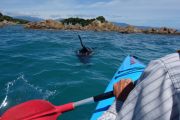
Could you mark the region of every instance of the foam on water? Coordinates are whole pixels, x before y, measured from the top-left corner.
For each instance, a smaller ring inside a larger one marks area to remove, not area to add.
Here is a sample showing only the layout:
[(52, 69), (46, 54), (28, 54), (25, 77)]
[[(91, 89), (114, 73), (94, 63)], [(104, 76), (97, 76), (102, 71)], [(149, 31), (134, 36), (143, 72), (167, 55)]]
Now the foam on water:
[[(23, 73), (21, 73), (17, 78), (17, 79), (11, 81), (6, 84), (5, 92), (4, 96), (5, 96), (3, 100), (0, 105), (0, 114), (5, 110), (10, 107), (16, 104), (17, 104), (27, 101), (25, 100), (36, 99), (47, 99), (51, 96), (55, 95), (56, 93), (56, 91), (52, 91), (42, 88), (39, 87), (28, 82), (27, 78), (26, 80)], [(18, 97), (17, 96), (18, 94), (22, 95)], [(21, 89), (22, 85), (24, 89)]]

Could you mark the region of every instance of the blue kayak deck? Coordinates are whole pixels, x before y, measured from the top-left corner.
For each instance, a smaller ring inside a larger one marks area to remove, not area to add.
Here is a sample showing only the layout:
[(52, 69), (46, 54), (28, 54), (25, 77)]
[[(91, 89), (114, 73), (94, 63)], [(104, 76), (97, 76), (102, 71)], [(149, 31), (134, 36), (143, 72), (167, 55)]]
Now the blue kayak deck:
[[(112, 91), (113, 89), (114, 82), (115, 83), (119, 81), (119, 80), (129, 78), (133, 80), (135, 82), (138, 78), (139, 80), (139, 78), (144, 70), (145, 66), (145, 65), (133, 57), (131, 56), (127, 56), (121, 65), (116, 72), (114, 76), (108, 85), (105, 91), (106, 92)], [(115, 97), (114, 97), (101, 101), (98, 103), (96, 108), (91, 117), (91, 120), (97, 120), (104, 112), (105, 111), (111, 106), (115, 99)]]

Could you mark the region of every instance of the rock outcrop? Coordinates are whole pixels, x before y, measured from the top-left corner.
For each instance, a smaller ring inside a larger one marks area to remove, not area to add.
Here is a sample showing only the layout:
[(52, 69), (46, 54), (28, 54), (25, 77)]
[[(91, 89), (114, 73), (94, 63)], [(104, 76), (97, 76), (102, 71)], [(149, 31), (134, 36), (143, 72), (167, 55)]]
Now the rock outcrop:
[(69, 30), (83, 30), (100, 31), (113, 31), (128, 34), (133, 33), (137, 33), (154, 34), (171, 34), (180, 35), (180, 34), (176, 29), (166, 28), (167, 27), (160, 28), (156, 28), (142, 29), (138, 28), (134, 26), (130, 25), (126, 27), (118, 26), (110, 22), (106, 21), (102, 22), (96, 19), (93, 20), (95, 21), (91, 21), (88, 25), (82, 26), (82, 25), (78, 23), (74, 24), (63, 24), (62, 22), (51, 20), (47, 20), (39, 22), (32, 22), (25, 25), (25, 28), (32, 29), (52, 29)]
[(121, 28), (119, 32), (127, 34), (134, 33), (142, 33), (142, 30), (135, 27), (136, 26), (129, 25), (129, 26)]
[(3, 27), (4, 25), (4, 24), (0, 22), (0, 27)]
[(16, 25), (17, 23), (10, 21), (4, 20), (0, 22), (0, 27), (2, 27), (8, 25)]
[(31, 22), (25, 25), (25, 28), (38, 29), (63, 29), (64, 27), (64, 25), (60, 22), (52, 20), (44, 20), (46, 21), (36, 22)]
[(100, 31), (118, 31), (119, 27), (114, 25), (114, 24), (111, 23), (106, 21), (107, 22), (103, 22), (103, 23), (97, 20), (94, 21), (90, 24), (89, 25), (84, 27), (85, 30), (89, 30)]
[(151, 28), (143, 31), (143, 33), (152, 34), (175, 34), (179, 32), (175, 29), (164, 27), (160, 28)]

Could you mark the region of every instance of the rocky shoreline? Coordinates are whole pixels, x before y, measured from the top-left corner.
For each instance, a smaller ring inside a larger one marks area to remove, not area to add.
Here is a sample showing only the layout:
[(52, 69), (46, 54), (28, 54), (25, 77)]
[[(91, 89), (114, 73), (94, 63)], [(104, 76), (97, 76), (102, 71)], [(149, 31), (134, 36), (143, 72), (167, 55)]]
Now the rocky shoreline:
[(161, 34), (176, 35), (180, 35), (180, 31), (179, 31), (175, 29), (165, 27), (159, 28), (152, 28), (142, 29), (138, 27), (130, 25), (126, 26), (122, 26), (116, 25), (111, 22), (107, 21), (103, 16), (100, 16), (96, 18), (90, 19), (76, 18), (72, 18), (64, 19), (60, 21), (50, 20), (46, 20), (38, 22), (30, 22), (25, 20), (12, 18), (12, 17), (4, 15), (1, 12), (0, 14), (0, 27), (2, 27), (8, 25), (12, 25), (23, 24), (26, 29), (48, 29), (67, 30), (73, 30), (92, 31), (110, 31), (122, 33), (126, 34), (135, 33), (154, 34)]
[(30, 21), (19, 19), (18, 19), (5, 15), (3, 15), (0, 11), (0, 27), (2, 27), (8, 25), (12, 25), (21, 24), (25, 24), (29, 22)]
[(0, 22), (0, 27), (2, 27), (8, 25), (17, 25), (17, 23), (10, 21), (4, 20)]
[(63, 24), (62, 22), (53, 20), (44, 20), (46, 21), (36, 22), (32, 22), (25, 24), (25, 28), (30, 29), (50, 29), (67, 30), (81, 30), (86, 31), (84, 30), (91, 31), (111, 31), (123, 33), (127, 34), (134, 33), (154, 34), (165, 34), (176, 35), (180, 35), (180, 31), (179, 33), (178, 30), (170, 28), (165, 27), (159, 28), (155, 28), (141, 29), (134, 26), (130, 25), (126, 27), (118, 26), (112, 23), (107, 21), (103, 22), (99, 21), (100, 20), (95, 20), (91, 23), (85, 26), (83, 26), (79, 24), (71, 25), (73, 24)]

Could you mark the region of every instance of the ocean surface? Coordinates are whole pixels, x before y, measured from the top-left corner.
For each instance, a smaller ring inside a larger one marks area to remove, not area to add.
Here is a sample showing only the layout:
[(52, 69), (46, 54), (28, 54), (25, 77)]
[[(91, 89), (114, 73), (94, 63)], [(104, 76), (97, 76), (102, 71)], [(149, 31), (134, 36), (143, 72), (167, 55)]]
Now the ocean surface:
[[(136, 56), (147, 65), (150, 60), (156, 59), (170, 53), (174, 52), (178, 49), (180, 49), (180, 36), (166, 35), (156, 35), (134, 34), (123, 34), (115, 32), (104, 32), (82, 31), (45, 30), (29, 30), (25, 29), (21, 26), (8, 26), (0, 29), (0, 115), (9, 108), (17, 104), (33, 99), (44, 99), (49, 101), (55, 105), (59, 105), (73, 101), (77, 101), (89, 97), (102, 93), (105, 89), (114, 74), (126, 55), (130, 54)], [(96, 104), (91, 104), (80, 107), (73, 111), (62, 114), (59, 119), (64, 120), (88, 120), (91, 116), (92, 113), (95, 108)], [(75, 51), (81, 48), (77, 34), (80, 34), (85, 45), (94, 49), (94, 54), (89, 60), (84, 63), (76, 56)]]

